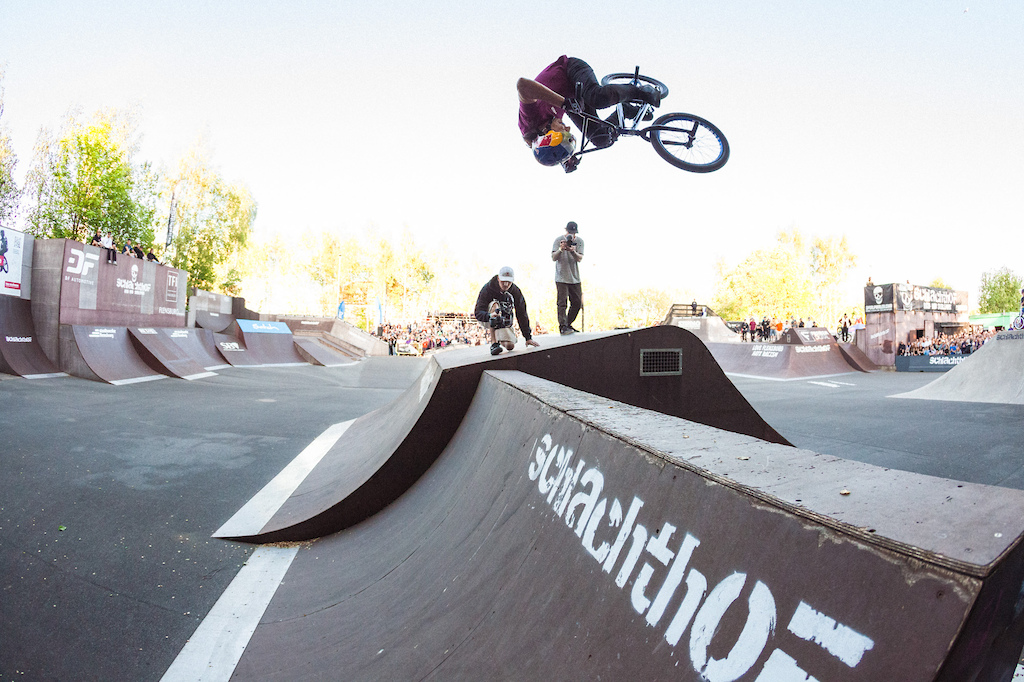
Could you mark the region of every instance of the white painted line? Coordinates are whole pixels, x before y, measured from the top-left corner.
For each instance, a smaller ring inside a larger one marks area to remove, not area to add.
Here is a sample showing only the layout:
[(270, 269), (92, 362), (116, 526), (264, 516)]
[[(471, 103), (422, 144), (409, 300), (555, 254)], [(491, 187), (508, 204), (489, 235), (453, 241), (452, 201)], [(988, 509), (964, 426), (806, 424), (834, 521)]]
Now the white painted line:
[(351, 420), (333, 425), (327, 429), (308, 446), (286, 467), (212, 535), (219, 538), (246, 537), (258, 534), (291, 495), (355, 420)]
[(169, 378), (164, 375), (150, 375), (141, 377), (110, 381), (109, 383), (113, 385), (126, 385), (147, 382)]
[(216, 372), (206, 371), (207, 372), (198, 373), (190, 375), (186, 375), (181, 378), (191, 381), (202, 378), (217, 376)]
[(162, 678), (162, 682), (225, 682), (230, 679), (251, 637), (298, 551), (298, 547), (285, 548), (264, 546), (257, 549), (242, 568), (189, 640)]

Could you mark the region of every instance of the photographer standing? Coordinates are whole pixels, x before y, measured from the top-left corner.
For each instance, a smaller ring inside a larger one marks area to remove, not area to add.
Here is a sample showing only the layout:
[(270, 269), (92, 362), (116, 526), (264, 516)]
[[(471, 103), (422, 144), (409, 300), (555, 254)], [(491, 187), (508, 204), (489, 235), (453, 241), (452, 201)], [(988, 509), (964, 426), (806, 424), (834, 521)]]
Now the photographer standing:
[(473, 314), (484, 328), (488, 329), (491, 343), (490, 351), (492, 355), (501, 354), (503, 347), (511, 351), (514, 347), (517, 338), (512, 328), (514, 319), (517, 319), (527, 346), (540, 346), (533, 339), (525, 300), (521, 291), (513, 282), (514, 273), (511, 267), (505, 266), (480, 290)]
[(559, 329), (562, 336), (578, 332), (572, 325), (583, 306), (583, 297), (578, 265), (584, 255), (584, 244), (582, 239), (577, 236), (578, 227), (575, 222), (569, 221), (565, 229), (565, 234), (556, 239), (553, 245), (551, 257), (555, 264), (556, 301)]

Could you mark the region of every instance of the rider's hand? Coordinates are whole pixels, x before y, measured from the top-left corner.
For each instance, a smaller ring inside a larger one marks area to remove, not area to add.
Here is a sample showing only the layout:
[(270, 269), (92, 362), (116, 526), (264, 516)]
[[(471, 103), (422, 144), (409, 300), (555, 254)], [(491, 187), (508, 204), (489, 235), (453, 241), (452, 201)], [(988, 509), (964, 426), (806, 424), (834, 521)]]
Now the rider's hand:
[(525, 346), (539, 347), (540, 344), (531, 338), (532, 339), (526, 339), (525, 344), (527, 345)]

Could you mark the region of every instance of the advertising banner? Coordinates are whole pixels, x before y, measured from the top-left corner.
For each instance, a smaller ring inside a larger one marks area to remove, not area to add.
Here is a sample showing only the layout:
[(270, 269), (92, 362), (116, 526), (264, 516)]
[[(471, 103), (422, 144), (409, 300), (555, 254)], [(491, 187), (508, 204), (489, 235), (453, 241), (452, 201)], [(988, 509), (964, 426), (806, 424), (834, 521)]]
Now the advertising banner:
[(86, 245), (69, 240), (65, 242), (62, 278), (60, 290), (60, 324), (89, 325), (99, 324), (128, 326), (133, 325), (180, 327), (185, 326), (187, 272), (170, 267), (124, 255), (119, 255), (116, 265), (107, 262), (106, 249)]
[(20, 296), (22, 287), (22, 260), (24, 251), (25, 237), (23, 233), (6, 228), (0, 228), (0, 294), (15, 296)]
[(283, 322), (265, 321), (238, 319), (236, 321), (240, 329), (244, 333), (257, 333), (280, 334), (292, 334), (291, 330), (287, 324)]
[(928, 356), (920, 355), (912, 356), (896, 356), (895, 361), (896, 371), (905, 372), (945, 372), (960, 364), (970, 356), (956, 355), (932, 355)]
[(900, 311), (928, 311), (957, 313), (958, 293), (953, 290), (895, 283), (864, 287), (865, 313), (874, 313)]

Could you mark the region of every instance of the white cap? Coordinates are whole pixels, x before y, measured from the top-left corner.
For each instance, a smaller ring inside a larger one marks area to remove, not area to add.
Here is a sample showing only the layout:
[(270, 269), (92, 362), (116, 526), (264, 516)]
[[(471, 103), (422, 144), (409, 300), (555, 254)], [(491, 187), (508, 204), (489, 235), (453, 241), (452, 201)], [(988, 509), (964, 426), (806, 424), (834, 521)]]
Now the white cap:
[(499, 281), (514, 282), (514, 272), (512, 268), (508, 266), (503, 266), (498, 272), (498, 277)]

